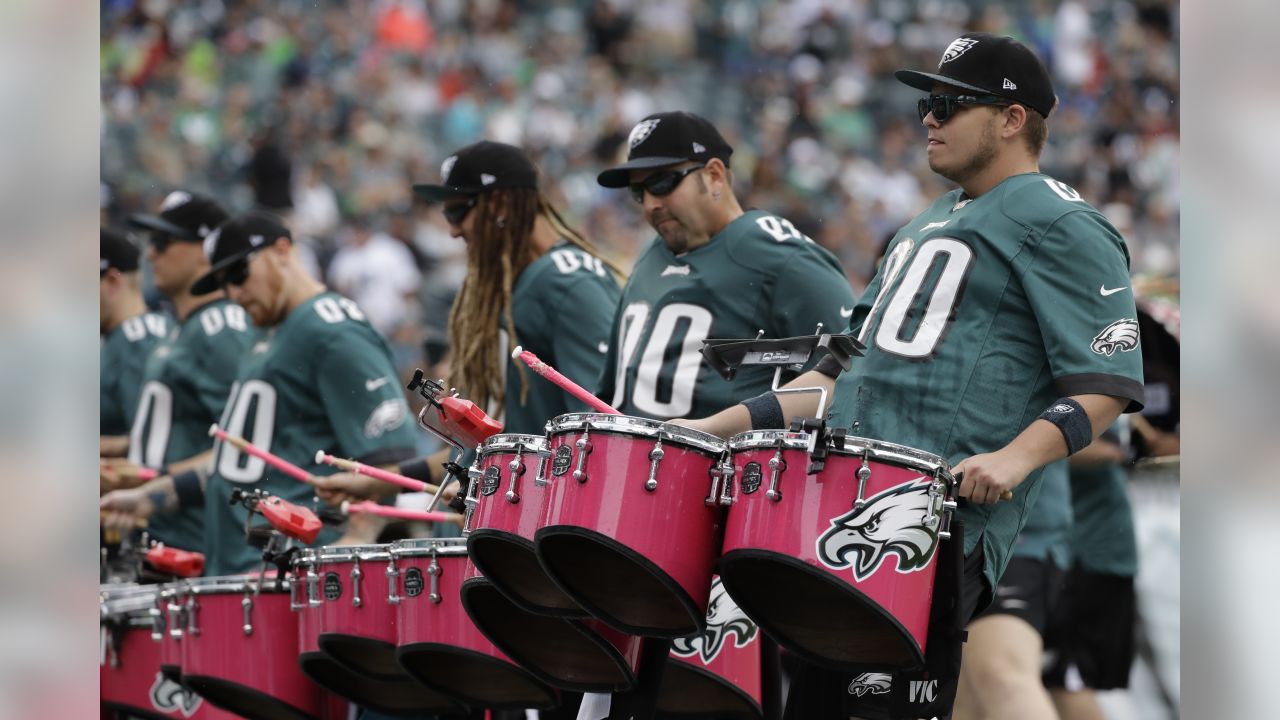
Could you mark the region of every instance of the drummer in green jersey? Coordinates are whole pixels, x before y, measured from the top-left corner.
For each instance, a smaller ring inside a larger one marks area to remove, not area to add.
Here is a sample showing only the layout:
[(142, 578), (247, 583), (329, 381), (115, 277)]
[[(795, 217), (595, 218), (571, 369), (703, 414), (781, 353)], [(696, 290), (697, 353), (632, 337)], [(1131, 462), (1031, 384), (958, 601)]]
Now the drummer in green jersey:
[[(452, 309), (449, 324), (451, 356), (449, 385), (502, 421), (504, 433), (542, 434), (545, 422), (563, 413), (587, 411), (585, 404), (513, 359), (510, 352), (518, 344), (582, 385), (592, 386), (603, 369), (612, 318), (619, 299), (618, 269), (598, 254), (593, 245), (569, 226), (539, 188), (537, 169), (521, 149), (500, 142), (482, 141), (457, 150), (442, 164), (440, 184), (416, 184), (413, 191), (428, 202), (439, 202), (453, 234), (467, 243), (468, 273)], [(343, 473), (324, 478), (322, 495), (331, 499), (386, 496), (398, 492), (400, 488), (365, 476)], [(434, 483), (442, 479), (441, 463), (447, 459), (448, 451), (402, 464), (399, 472)]]
[(102, 342), (100, 357), (100, 457), (122, 457), (128, 451), (128, 434), (133, 421), (142, 384), (141, 377), (149, 351), (168, 334), (169, 320), (165, 315), (148, 311), (142, 294), (139, 267), (140, 253), (124, 234), (107, 228), (100, 229), (100, 331)]
[(606, 188), (627, 188), (658, 235), (636, 261), (615, 318), (600, 396), (624, 413), (657, 419), (705, 416), (770, 388), (773, 376), (771, 368), (743, 368), (732, 383), (723, 379), (700, 355), (703, 340), (710, 338), (788, 337), (813, 334), (821, 323), (826, 332), (839, 332), (847, 324), (855, 299), (836, 256), (812, 241), (786, 219), (756, 208), (744, 211), (733, 192), (730, 160), (733, 150), (710, 122), (690, 112), (662, 112), (645, 117), (630, 131), (628, 161), (601, 173), (597, 181)]
[[(828, 424), (858, 435), (908, 445), (946, 458), (960, 479), (958, 519), (964, 523), (964, 582), (959, 594), (960, 616), (971, 618), (988, 604), (1007, 563), (1019, 531), (1040, 490), (1041, 467), (1084, 448), (1123, 412), (1140, 410), (1143, 394), (1139, 333), (1124, 241), (1116, 229), (1073, 188), (1038, 171), (1055, 97), (1047, 69), (1029, 49), (1011, 38), (970, 32), (946, 47), (936, 72), (898, 71), (900, 81), (930, 94), (917, 105), (930, 169), (959, 186), (904, 226), (890, 242), (884, 262), (855, 307), (849, 326), (867, 347), (847, 374), (826, 361), (791, 384), (833, 390)], [(749, 428), (783, 428), (791, 417), (816, 414), (814, 395), (767, 393), (690, 425), (726, 437)], [(983, 672), (993, 685), (973, 688), (986, 718), (1052, 718), (1037, 672), (1020, 671), (1016, 678)], [(873, 714), (849, 705), (849, 677), (831, 676), (790, 695), (787, 717), (825, 717), (822, 701), (847, 715)], [(894, 680), (887, 699), (900, 699), (906, 717), (940, 716), (949, 710), (955, 691), (909, 695), (909, 683)]]
[[(132, 215), (130, 223), (149, 232), (147, 255), (156, 287), (171, 302), (178, 322), (147, 358), (135, 414), (129, 433), (128, 459), (132, 467), (156, 468), (161, 477), (131, 491), (114, 492), (102, 499), (104, 510), (125, 512), (122, 522), (131, 520), (130, 513), (149, 518), (154, 505), (166, 498), (161, 488), (171, 487), (176, 476), (193, 482), (209, 465), (213, 443), (206, 431), (221, 415), (241, 358), (257, 334), (243, 309), (229, 302), (220, 290), (202, 291), (193, 285), (210, 268), (202, 243), (228, 216), (222, 206), (208, 196), (176, 190), (166, 197), (156, 215)], [(202, 509), (192, 507), (152, 516), (147, 526), (152, 537), (171, 546), (204, 551), (204, 518)]]

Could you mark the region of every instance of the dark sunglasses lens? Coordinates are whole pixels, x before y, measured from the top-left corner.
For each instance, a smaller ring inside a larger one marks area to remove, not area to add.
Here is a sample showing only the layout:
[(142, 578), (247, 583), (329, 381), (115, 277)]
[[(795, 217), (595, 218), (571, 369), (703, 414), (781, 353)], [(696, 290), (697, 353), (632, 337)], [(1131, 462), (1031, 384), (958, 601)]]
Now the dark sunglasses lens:
[(673, 171), (659, 174), (650, 178), (644, 183), (648, 192), (654, 196), (661, 197), (668, 195), (673, 192), (680, 181), (684, 176), (680, 173)]
[(453, 225), (460, 225), (465, 219), (475, 204), (475, 200), (470, 200), (465, 202), (449, 204), (443, 207), (443, 213), (447, 221)]
[(943, 123), (948, 119), (954, 106), (952, 97), (943, 95), (933, 95), (926, 99), (923, 98), (918, 101), (918, 111), (921, 121), (931, 112), (938, 123)]
[(228, 267), (223, 276), (223, 285), (228, 285), (241, 286), (247, 281), (249, 273), (248, 263), (245, 259)]
[(644, 186), (639, 184), (632, 184), (629, 188), (634, 201), (641, 204), (644, 202)]
[(149, 234), (149, 242), (155, 249), (159, 253), (163, 253), (173, 241), (173, 237), (166, 233), (158, 231), (154, 231)]

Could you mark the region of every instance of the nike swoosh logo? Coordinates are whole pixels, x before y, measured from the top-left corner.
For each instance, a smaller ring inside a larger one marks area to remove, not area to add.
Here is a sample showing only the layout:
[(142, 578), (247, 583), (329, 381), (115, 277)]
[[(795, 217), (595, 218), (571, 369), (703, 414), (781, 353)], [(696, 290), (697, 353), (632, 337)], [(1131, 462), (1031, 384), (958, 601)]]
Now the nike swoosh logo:
[(1100, 286), (1100, 294), (1105, 297), (1119, 292), (1127, 289), (1127, 286), (1124, 286), (1112, 289), (1107, 289), (1104, 284), (1103, 286)]
[(385, 376), (365, 381), (365, 386), (367, 391), (371, 392), (386, 384), (389, 380)]
[(847, 309), (842, 306), (840, 309), (840, 316), (846, 318), (850, 318), (853, 312), (852, 308)]

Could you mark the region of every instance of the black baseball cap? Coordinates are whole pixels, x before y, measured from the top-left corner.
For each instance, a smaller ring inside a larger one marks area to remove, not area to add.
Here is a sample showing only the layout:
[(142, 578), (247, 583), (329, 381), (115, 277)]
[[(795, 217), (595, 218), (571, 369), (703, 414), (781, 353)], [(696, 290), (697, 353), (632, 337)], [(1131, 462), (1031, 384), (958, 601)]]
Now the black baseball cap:
[(963, 35), (952, 42), (944, 51), (936, 73), (907, 70), (897, 70), (894, 75), (900, 82), (929, 93), (935, 83), (940, 82), (975, 92), (1003, 97), (1026, 106), (1047, 117), (1056, 104), (1056, 98), (1048, 71), (1039, 58), (1027, 47), (1013, 38), (986, 33), (975, 32)]
[(444, 160), (441, 166), (441, 184), (416, 184), (411, 187), (416, 194), (430, 201), (437, 202), (461, 195), (475, 195), (488, 190), (503, 188), (538, 188), (538, 172), (523, 150), (512, 145), (485, 140), (463, 147)]
[(622, 188), (630, 185), (630, 171), (673, 165), (687, 161), (705, 161), (719, 157), (727, 167), (733, 150), (713, 125), (706, 119), (689, 112), (675, 111), (651, 114), (634, 126), (628, 137), (628, 159), (624, 164), (601, 172), (598, 177), (599, 185), (610, 188)]
[(123, 273), (136, 271), (139, 267), (140, 252), (128, 239), (125, 234), (108, 228), (100, 228), (100, 277), (104, 276), (108, 270), (113, 268)]
[(227, 221), (212, 232), (204, 240), (204, 251), (211, 264), (211, 269), (193, 284), (191, 291), (193, 295), (205, 295), (221, 288), (221, 276), (231, 266), (248, 259), (253, 253), (270, 246), (280, 237), (292, 239), (291, 233), (279, 218), (272, 214), (260, 211), (251, 211)]
[(163, 232), (177, 239), (193, 242), (203, 241), (211, 232), (229, 218), (227, 211), (213, 199), (203, 195), (182, 190), (177, 190), (169, 193), (163, 201), (158, 215), (136, 214), (130, 216), (128, 220), (131, 225), (155, 231)]

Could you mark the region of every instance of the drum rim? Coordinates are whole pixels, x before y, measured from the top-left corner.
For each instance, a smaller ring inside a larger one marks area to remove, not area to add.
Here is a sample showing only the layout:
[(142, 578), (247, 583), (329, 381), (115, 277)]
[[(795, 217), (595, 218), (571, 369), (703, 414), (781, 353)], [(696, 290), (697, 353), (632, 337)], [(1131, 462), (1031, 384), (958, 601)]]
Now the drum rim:
[(466, 538), (460, 537), (456, 538), (408, 538), (391, 543), (390, 554), (391, 558), (431, 556), (433, 552), (438, 555), (467, 555)]
[[(549, 441), (546, 436), (523, 433), (506, 433), (504, 434), (496, 434), (485, 439), (479, 447), (478, 454), (483, 455), (487, 452), (511, 451), (521, 448), (530, 453), (536, 454), (549, 452)], [(511, 440), (511, 438), (518, 438), (518, 440)]]
[(391, 544), (376, 544), (325, 546), (317, 548), (314, 561), (316, 566), (336, 562), (347, 562), (356, 559), (363, 561), (380, 561), (389, 560), (391, 556)]
[[(258, 593), (276, 593), (276, 576), (270, 574), (265, 577), (255, 574), (241, 574), (239, 575), (192, 578), (187, 581), (186, 591), (191, 594), (198, 595), (224, 594), (239, 593), (250, 591)], [(287, 592), (291, 586), (292, 579), (287, 575), (281, 576), (282, 588), (279, 592)]]
[(548, 425), (548, 435), (577, 431), (588, 425), (591, 431), (622, 434), (660, 440), (715, 454), (723, 453), (727, 447), (724, 440), (714, 435), (672, 423), (627, 415), (598, 413), (568, 413), (556, 417)]
[[(828, 448), (828, 454), (846, 456), (861, 456), (865, 449), (870, 459), (887, 459), (896, 460), (910, 468), (931, 474), (940, 471), (950, 477), (950, 464), (941, 456), (909, 446), (882, 440), (846, 435), (844, 448)], [(779, 438), (783, 440), (783, 449), (799, 449), (808, 447), (809, 433), (795, 433), (788, 430), (753, 430), (734, 435), (728, 442), (729, 450), (734, 451), (777, 447)]]

